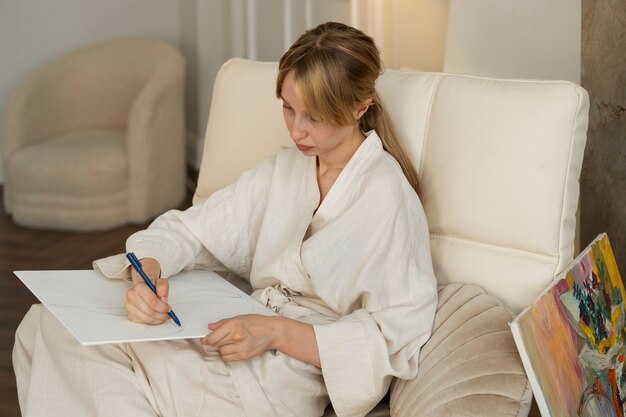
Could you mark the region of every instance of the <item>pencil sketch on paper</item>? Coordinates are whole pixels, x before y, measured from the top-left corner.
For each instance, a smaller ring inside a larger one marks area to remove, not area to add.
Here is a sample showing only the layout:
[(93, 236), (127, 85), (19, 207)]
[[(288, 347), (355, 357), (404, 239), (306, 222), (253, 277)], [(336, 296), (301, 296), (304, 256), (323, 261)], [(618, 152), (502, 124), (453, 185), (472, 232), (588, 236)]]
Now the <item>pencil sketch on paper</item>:
[(132, 284), (126, 281), (109, 279), (92, 270), (71, 270), (69, 271), (16, 271), (15, 273), (29, 289), (75, 337), (82, 345), (195, 338), (204, 337), (208, 332), (207, 323), (242, 314), (253, 314), (274, 315), (271, 311), (215, 273), (208, 271), (196, 271), (182, 272), (170, 278), (170, 294), (168, 302), (176, 312), (183, 326), (179, 327), (170, 320), (160, 325), (149, 325), (130, 322), (126, 316), (125, 303), (125, 294)]

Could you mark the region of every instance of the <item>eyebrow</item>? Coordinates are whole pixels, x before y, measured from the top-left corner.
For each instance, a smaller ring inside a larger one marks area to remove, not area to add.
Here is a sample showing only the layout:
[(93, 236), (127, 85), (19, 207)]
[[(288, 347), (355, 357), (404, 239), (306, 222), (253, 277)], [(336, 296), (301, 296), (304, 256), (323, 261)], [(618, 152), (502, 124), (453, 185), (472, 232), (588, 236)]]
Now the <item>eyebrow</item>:
[(280, 98), (282, 101), (290, 107), (292, 107), (288, 101), (281, 95)]

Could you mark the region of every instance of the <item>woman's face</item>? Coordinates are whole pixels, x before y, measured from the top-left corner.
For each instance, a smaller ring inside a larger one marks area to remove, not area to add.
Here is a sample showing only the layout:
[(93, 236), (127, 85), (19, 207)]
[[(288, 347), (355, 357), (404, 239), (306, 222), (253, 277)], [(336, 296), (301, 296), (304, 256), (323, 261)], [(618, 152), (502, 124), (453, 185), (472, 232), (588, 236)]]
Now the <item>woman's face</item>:
[(286, 125), (292, 139), (301, 152), (309, 156), (317, 156), (321, 158), (340, 158), (345, 152), (350, 152), (350, 155), (362, 140), (362, 136), (357, 125), (353, 126), (337, 127), (328, 125), (317, 121), (309, 115), (300, 97), (295, 88), (293, 71), (289, 71), (284, 80), (281, 89), (281, 97), (283, 101), (283, 113)]

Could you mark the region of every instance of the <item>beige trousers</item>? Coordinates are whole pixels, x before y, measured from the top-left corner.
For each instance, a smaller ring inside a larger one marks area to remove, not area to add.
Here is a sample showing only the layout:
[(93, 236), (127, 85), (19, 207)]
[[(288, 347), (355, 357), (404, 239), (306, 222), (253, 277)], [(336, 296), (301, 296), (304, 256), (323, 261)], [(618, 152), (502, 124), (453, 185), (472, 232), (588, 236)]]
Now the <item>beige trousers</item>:
[(13, 356), (13, 363), (16, 376), (20, 408), (24, 417), (91, 417), (140, 417), (245, 416), (238, 394), (228, 369), (216, 351), (205, 347), (197, 340), (188, 340), (90, 346), (81, 346), (71, 334), (41, 305), (33, 305), (17, 330)]

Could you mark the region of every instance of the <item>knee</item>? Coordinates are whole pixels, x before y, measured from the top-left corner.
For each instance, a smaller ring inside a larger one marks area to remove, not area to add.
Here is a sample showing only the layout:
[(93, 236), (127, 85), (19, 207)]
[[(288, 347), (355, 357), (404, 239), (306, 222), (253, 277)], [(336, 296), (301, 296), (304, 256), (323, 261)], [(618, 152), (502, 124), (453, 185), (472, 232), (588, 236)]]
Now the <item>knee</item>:
[(41, 314), (44, 309), (41, 304), (36, 304), (31, 306), (30, 310), (27, 313), (18, 327), (15, 334), (15, 340), (12, 354), (13, 366), (16, 371), (31, 363), (33, 349), (38, 331), (39, 329)]
[(31, 307), (24, 317), (17, 329), (15, 335), (15, 346), (31, 346), (34, 342), (36, 334), (39, 328), (39, 324), (41, 320), (41, 314), (44, 309), (41, 304), (36, 304), (31, 306)]

